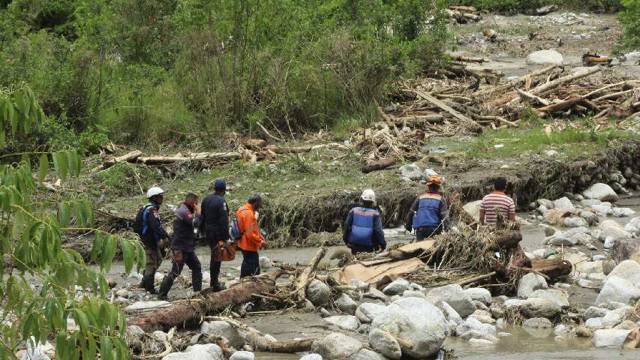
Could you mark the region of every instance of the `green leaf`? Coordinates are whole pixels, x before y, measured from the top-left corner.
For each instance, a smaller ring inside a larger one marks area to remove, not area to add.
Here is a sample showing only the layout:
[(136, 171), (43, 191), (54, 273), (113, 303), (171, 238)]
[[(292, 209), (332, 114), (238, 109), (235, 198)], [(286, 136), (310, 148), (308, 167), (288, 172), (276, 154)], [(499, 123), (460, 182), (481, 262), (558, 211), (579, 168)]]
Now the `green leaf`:
[(108, 235), (104, 250), (101, 259), (101, 269), (104, 271), (108, 271), (111, 267), (111, 265), (117, 249), (117, 241), (112, 235)]
[(61, 226), (68, 226), (70, 222), (71, 216), (71, 207), (69, 203), (67, 202), (61, 202), (60, 204), (59, 202), (58, 213), (58, 220)]
[(78, 325), (82, 334), (86, 335), (84, 336), (89, 336), (90, 332), (89, 322), (86, 314), (80, 309), (75, 308), (75, 312), (74, 319)]
[(65, 151), (59, 151), (54, 153), (53, 154), (53, 159), (54, 167), (57, 173), (61, 180), (65, 181), (68, 177), (69, 173), (67, 154)]
[(96, 232), (95, 235), (92, 248), (90, 255), (91, 260), (94, 262), (98, 262), (99, 257), (101, 257), (104, 251), (106, 240), (106, 236), (104, 233), (100, 232)]
[(49, 171), (49, 163), (48, 154), (41, 154), (39, 161), (38, 182), (43, 182), (45, 178)]
[(134, 249), (133, 251), (132, 246), (128, 240), (122, 239), (121, 242), (121, 247), (123, 256), (123, 260), (125, 267), (125, 271), (128, 275), (130, 273), (132, 269), (134, 264), (135, 258)]
[(110, 337), (108, 336), (101, 336), (100, 339), (100, 351), (101, 359), (104, 360), (111, 360), (113, 359), (113, 355), (112, 350), (113, 350), (112, 341)]

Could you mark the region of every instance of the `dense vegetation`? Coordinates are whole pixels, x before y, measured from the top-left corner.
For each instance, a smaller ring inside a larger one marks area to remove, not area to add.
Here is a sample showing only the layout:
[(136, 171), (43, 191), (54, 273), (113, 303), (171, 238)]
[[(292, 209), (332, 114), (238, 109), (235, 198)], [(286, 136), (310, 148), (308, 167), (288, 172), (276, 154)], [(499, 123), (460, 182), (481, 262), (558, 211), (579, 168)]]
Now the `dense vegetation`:
[(622, 0), (625, 9), (620, 13), (619, 18), (624, 30), (621, 42), (622, 47), (629, 49), (634, 49), (638, 50), (640, 47), (640, 1), (636, 0)]
[(26, 82), (38, 96), (49, 119), (39, 134), (38, 142), (56, 147), (75, 145), (91, 150), (108, 136), (119, 142), (141, 142), (198, 140), (212, 142), (224, 129), (251, 130), (259, 123), (270, 129), (298, 130), (331, 127), (339, 121), (365, 120), (375, 114), (373, 105), (393, 79), (403, 75), (409, 76), (439, 64), (448, 36), (441, 11), (445, 3), (419, 0), (371, 1), (339, 0), (53, 0), (15, 0), (0, 2), (0, 75), (0, 85), (7, 86)]

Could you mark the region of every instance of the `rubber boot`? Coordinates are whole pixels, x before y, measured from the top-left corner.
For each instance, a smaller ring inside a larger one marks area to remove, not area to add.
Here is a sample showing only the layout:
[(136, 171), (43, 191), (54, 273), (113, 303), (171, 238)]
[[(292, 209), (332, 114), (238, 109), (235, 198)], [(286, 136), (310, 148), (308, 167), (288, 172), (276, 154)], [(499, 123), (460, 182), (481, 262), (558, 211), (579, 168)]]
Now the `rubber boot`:
[(166, 276), (165, 276), (162, 282), (159, 290), (159, 294), (158, 298), (161, 300), (166, 300), (169, 292), (173, 284), (174, 280), (173, 276), (168, 275)]
[(142, 282), (142, 284), (146, 291), (152, 294), (156, 294), (158, 292), (155, 290), (154, 283), (154, 274), (152, 273), (148, 273), (144, 275)]

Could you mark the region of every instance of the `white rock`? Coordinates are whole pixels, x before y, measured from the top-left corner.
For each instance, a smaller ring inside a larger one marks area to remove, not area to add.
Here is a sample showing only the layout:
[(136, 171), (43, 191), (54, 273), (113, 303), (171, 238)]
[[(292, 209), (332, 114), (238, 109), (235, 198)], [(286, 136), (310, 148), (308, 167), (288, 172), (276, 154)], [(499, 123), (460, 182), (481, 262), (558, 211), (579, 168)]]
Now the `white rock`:
[(453, 322), (456, 326), (463, 322), (463, 319), (448, 303), (441, 301), (436, 304), (439, 307), (443, 313), (448, 322)]
[(363, 348), (354, 355), (353, 355), (348, 359), (351, 360), (386, 360), (389, 358), (387, 358), (382, 355), (370, 350)]
[(479, 216), (480, 206), (482, 202), (482, 200), (478, 200), (478, 201), (471, 202), (464, 205), (463, 208), (469, 215), (477, 221), (479, 221)]
[(618, 277), (626, 280), (632, 283), (635, 287), (640, 288), (640, 264), (633, 260), (624, 260), (615, 267), (607, 277), (608, 278), (614, 277)]
[(456, 328), (456, 334), (460, 337), (466, 338), (467, 339), (475, 337), (476, 338), (482, 338), (486, 339), (491, 340), (496, 337), (496, 328), (494, 325), (488, 324), (483, 323), (474, 317), (470, 316), (462, 323)]
[(518, 299), (509, 299), (504, 302), (505, 309), (510, 310), (514, 309), (518, 309), (524, 304), (526, 300)]
[(356, 310), (355, 316), (363, 323), (369, 323), (373, 321), (377, 316), (381, 314), (386, 310), (386, 307), (387, 306), (373, 303), (362, 303)]
[(469, 317), (473, 317), (477, 319), (479, 321), (486, 324), (495, 324), (496, 321), (493, 318), (490, 312), (483, 310), (476, 310), (475, 312), (470, 315), (469, 316)]
[(464, 290), (464, 293), (469, 296), (472, 300), (477, 301), (479, 301), (487, 305), (489, 305), (490, 304), (492, 299), (490, 291), (486, 289), (482, 288), (470, 288)]
[(612, 216), (619, 217), (629, 217), (634, 215), (635, 213), (636, 212), (632, 209), (628, 208), (614, 207), (616, 208), (612, 208), (611, 213)]
[(339, 297), (337, 298), (335, 302), (339, 310), (343, 312), (351, 315), (355, 314), (356, 308), (357, 310), (358, 305), (350, 296), (344, 293)]
[(132, 312), (144, 310), (161, 308), (168, 307), (172, 304), (167, 301), (138, 301), (124, 308), (125, 312)]
[(204, 334), (216, 336), (220, 336), (226, 338), (233, 347), (237, 348), (241, 348), (244, 344), (244, 339), (239, 333), (236, 327), (233, 326), (225, 321), (214, 321), (206, 322), (206, 321), (201, 324), (200, 332)]
[(405, 291), (410, 289), (410, 283), (406, 280), (401, 278), (396, 280), (395, 280), (386, 286), (383, 290), (384, 294), (389, 296), (402, 294)]
[(402, 297), (415, 297), (426, 298), (426, 296), (423, 291), (413, 290), (414, 289), (411, 289), (407, 290), (402, 293)]
[(603, 271), (603, 265), (602, 261), (584, 261), (586, 262), (582, 262), (575, 264), (575, 271), (578, 273), (588, 274), (593, 273), (602, 273)]
[(595, 331), (592, 340), (593, 345), (597, 348), (622, 348), (627, 337), (631, 330), (611, 329), (601, 329)]
[(591, 318), (586, 320), (585, 322), (585, 326), (590, 329), (594, 330), (603, 328), (602, 319), (601, 317), (594, 317), (596, 318)]
[(473, 338), (469, 340), (469, 344), (473, 346), (484, 347), (494, 346), (495, 344), (496, 343), (489, 340)]
[(360, 326), (360, 322), (355, 316), (349, 315), (338, 315), (336, 316), (332, 316), (324, 318), (324, 320), (344, 330), (352, 331), (356, 331)]
[(400, 167), (399, 172), (400, 170), (401, 177), (407, 179), (417, 181), (417, 180), (421, 180), (423, 176), (423, 173), (419, 166), (415, 164), (408, 164)]
[(601, 203), (603, 204), (596, 205), (592, 205), (590, 208), (598, 215), (604, 217), (608, 216), (612, 214), (612, 206), (608, 203)]
[(605, 220), (598, 226), (601, 231), (601, 238), (604, 239), (605, 244), (605, 248), (612, 248), (618, 240), (626, 239), (631, 237), (630, 233), (626, 232), (622, 226), (616, 222), (612, 220)]
[(564, 226), (569, 227), (575, 228), (578, 227), (585, 227), (589, 225), (587, 221), (584, 218), (580, 217), (566, 217), (563, 222)]
[(233, 353), (229, 359), (230, 360), (255, 360), (255, 354), (251, 352), (245, 351), (237, 351)]
[(576, 209), (571, 200), (566, 197), (561, 198), (554, 201), (554, 208), (557, 209), (567, 211), (574, 212)]
[(554, 326), (553, 325), (549, 319), (545, 318), (529, 318), (531, 319), (526, 319), (523, 323), (522, 327), (535, 328), (551, 328)]
[(596, 304), (605, 304), (613, 301), (628, 304), (637, 300), (640, 299), (640, 290), (629, 281), (625, 279), (613, 276), (608, 278), (604, 284), (596, 300)]
[(159, 330), (157, 330), (152, 332), (152, 337), (156, 340), (162, 342), (167, 341), (168, 337), (167, 333), (164, 332)]
[(311, 301), (315, 306), (322, 306), (326, 305), (329, 301), (331, 293), (330, 287), (320, 280), (314, 279), (309, 284), (306, 290), (306, 295), (307, 299)]
[(517, 293), (520, 298), (528, 298), (535, 290), (548, 288), (546, 281), (541, 275), (533, 273), (528, 273), (519, 280)]
[(386, 357), (390, 359), (400, 359), (402, 355), (401, 347), (397, 340), (389, 333), (385, 331), (378, 329), (372, 329), (369, 334), (369, 343), (372, 349), (378, 352)]
[(298, 360), (323, 360), (323, 357), (319, 354), (312, 353), (310, 354), (305, 355)]
[(561, 307), (556, 303), (552, 301), (547, 299), (535, 298), (529, 298), (524, 302), (520, 308), (521, 313), (528, 318), (539, 317), (552, 318), (558, 315), (561, 311)]
[(618, 196), (614, 190), (608, 185), (603, 183), (596, 183), (583, 192), (583, 196), (587, 199), (596, 199), (602, 201), (615, 202), (618, 200)]
[(609, 328), (614, 327), (619, 324), (623, 322), (632, 312), (634, 309), (628, 306), (623, 307), (609, 311), (602, 319), (602, 325)]
[(116, 296), (127, 298), (129, 297), (129, 292), (128, 290), (123, 288), (124, 289), (119, 289), (115, 292)]
[(528, 298), (537, 298), (546, 299), (551, 301), (555, 303), (562, 308), (568, 308), (570, 304), (569, 305), (568, 295), (564, 291), (557, 289), (541, 289), (533, 292)]
[(554, 329), (554, 335), (559, 336), (565, 336), (569, 334), (570, 332), (570, 328), (567, 326), (563, 324), (558, 324)]
[(605, 316), (608, 312), (608, 310), (604, 308), (593, 306), (591, 306), (584, 311), (583, 317), (586, 321), (587, 320), (591, 318), (596, 318), (600, 317), (601, 318)]
[(273, 265), (271, 259), (265, 256), (260, 256), (259, 258), (259, 262), (261, 270), (266, 270), (272, 267)]
[(541, 50), (533, 52), (528, 55), (526, 60), (527, 64), (534, 65), (562, 65), (564, 60), (562, 55), (557, 51), (553, 49), (549, 49), (545, 50)]
[(441, 301), (443, 301), (447, 303), (456, 310), (461, 317), (466, 317), (475, 311), (476, 308), (471, 298), (465, 293), (460, 285), (455, 284), (434, 288), (428, 292), (427, 299), (434, 303)]
[(315, 341), (312, 347), (312, 351), (320, 355), (325, 359), (331, 360), (332, 359), (345, 359), (357, 353), (363, 346), (359, 340), (340, 333), (332, 333), (323, 338)]
[(185, 352), (177, 352), (169, 354), (161, 359), (163, 360), (192, 360), (196, 359), (201, 360), (225, 360), (222, 350), (218, 345), (214, 344), (195, 344), (197, 345), (192, 345), (186, 348)]
[(427, 300), (419, 298), (411, 297), (398, 300), (389, 305), (385, 311), (374, 319), (371, 326), (372, 329), (379, 329), (390, 333), (394, 338), (404, 340), (399, 342), (401, 346), (403, 355), (416, 358), (423, 358), (431, 356), (439, 351), (446, 336), (447, 323), (445, 318), (441, 311), (437, 307)]

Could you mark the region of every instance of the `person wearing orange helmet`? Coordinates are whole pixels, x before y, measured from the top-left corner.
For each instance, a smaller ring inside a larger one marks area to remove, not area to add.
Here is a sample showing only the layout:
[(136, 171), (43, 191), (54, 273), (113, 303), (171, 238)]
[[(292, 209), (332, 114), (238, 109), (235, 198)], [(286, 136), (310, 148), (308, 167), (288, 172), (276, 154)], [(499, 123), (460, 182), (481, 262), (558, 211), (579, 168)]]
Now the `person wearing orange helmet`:
[(419, 241), (441, 233), (447, 224), (448, 214), (448, 206), (441, 192), (442, 177), (438, 175), (432, 175), (427, 178), (427, 191), (419, 195), (413, 203), (410, 209), (405, 226), (406, 231), (416, 230), (416, 240)]

